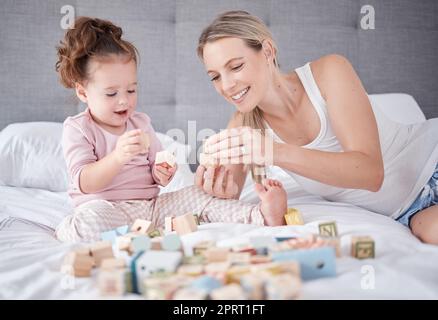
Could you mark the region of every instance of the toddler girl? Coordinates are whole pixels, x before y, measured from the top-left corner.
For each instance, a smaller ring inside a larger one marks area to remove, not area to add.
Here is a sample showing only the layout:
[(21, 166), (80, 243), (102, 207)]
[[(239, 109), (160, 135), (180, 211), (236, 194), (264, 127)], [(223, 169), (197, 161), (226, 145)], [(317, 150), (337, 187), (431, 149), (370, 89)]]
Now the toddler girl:
[[(79, 99), (87, 105), (86, 110), (65, 120), (62, 140), (63, 150), (69, 174), (69, 193), (75, 207), (73, 213), (65, 218), (56, 229), (56, 237), (62, 241), (91, 241), (99, 239), (101, 233), (123, 225), (130, 225), (138, 218), (152, 221), (155, 227), (163, 226), (165, 217), (181, 215), (189, 212), (199, 214), (202, 222), (224, 222), (251, 223), (261, 225), (284, 225), (283, 216), (287, 209), (286, 194), (279, 181), (265, 180), (264, 188), (256, 187), (262, 202), (258, 205), (248, 204), (239, 201), (215, 198), (194, 185), (175, 192), (159, 195), (159, 185), (166, 186), (174, 176), (177, 166), (171, 167), (155, 163), (155, 156), (162, 148), (151, 124), (151, 120), (146, 114), (135, 111), (137, 102), (137, 50), (132, 44), (122, 38), (122, 30), (109, 21), (81, 16), (75, 23), (75, 28), (67, 31), (58, 49), (58, 59), (56, 69), (64, 86), (74, 89)], [(148, 146), (145, 142), (146, 133), (149, 138)]]

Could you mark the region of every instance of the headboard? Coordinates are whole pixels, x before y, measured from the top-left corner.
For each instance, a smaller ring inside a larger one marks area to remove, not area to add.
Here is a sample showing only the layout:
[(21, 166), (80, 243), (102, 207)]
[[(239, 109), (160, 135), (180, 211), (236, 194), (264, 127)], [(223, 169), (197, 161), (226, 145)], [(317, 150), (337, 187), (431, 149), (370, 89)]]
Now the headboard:
[[(126, 0), (122, 1), (86, 0), (2, 0), (0, 12), (0, 129), (13, 122), (41, 121), (61, 121), (83, 109), (74, 96), (73, 91), (64, 89), (59, 83), (54, 67), (56, 60), (56, 47), (65, 32), (60, 23), (64, 15), (60, 9), (67, 4), (74, 8), (76, 16), (93, 16), (111, 20), (123, 28), (126, 38), (134, 43), (140, 51), (139, 88), (139, 110), (149, 114), (157, 131), (165, 132), (173, 128), (195, 132), (208, 128), (216, 130), (224, 128), (234, 109), (216, 93), (196, 55), (197, 40), (202, 30), (218, 13), (233, 9), (243, 9), (262, 18), (269, 26), (279, 47), (279, 62), (284, 71), (291, 70), (328, 53), (338, 53), (346, 56), (356, 69), (368, 93), (404, 92), (413, 95), (428, 118), (438, 117), (438, 1), (434, 0), (269, 0)], [(362, 27), (366, 16), (370, 27), (370, 5), (374, 14), (374, 29)]]

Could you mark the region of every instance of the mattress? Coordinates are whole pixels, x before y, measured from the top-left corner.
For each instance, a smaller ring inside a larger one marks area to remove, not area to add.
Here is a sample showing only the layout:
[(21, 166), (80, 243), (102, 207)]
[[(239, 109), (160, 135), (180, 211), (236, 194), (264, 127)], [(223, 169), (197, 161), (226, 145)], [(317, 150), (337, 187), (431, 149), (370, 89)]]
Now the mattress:
[[(182, 236), (183, 247), (188, 253), (195, 243), (204, 240), (213, 240), (220, 246), (231, 246), (248, 243), (250, 237), (271, 235), (276, 237), (305, 235), (318, 232), (318, 223), (335, 220), (340, 234), (342, 257), (336, 259), (336, 277), (318, 279), (304, 282), (299, 299), (438, 299), (438, 247), (423, 244), (411, 234), (407, 228), (389, 218), (348, 204), (329, 202), (315, 196), (307, 194), (291, 183), (286, 186), (289, 196), (288, 205), (300, 209), (303, 214), (305, 225), (299, 226), (264, 227), (250, 225), (222, 223), (202, 224), (196, 232)], [(100, 299), (97, 284), (97, 270), (93, 270), (91, 278), (72, 278), (61, 272), (61, 263), (64, 256), (76, 245), (59, 243), (53, 236), (53, 230), (63, 217), (71, 211), (71, 205), (66, 193), (37, 189), (1, 186), (0, 192), (0, 299)], [(368, 235), (374, 238), (376, 245), (376, 255), (374, 259), (358, 260), (350, 256), (350, 243), (352, 235)], [(241, 197), (246, 201), (256, 201), (248, 183)], [(122, 299), (138, 299), (142, 297), (130, 294)]]

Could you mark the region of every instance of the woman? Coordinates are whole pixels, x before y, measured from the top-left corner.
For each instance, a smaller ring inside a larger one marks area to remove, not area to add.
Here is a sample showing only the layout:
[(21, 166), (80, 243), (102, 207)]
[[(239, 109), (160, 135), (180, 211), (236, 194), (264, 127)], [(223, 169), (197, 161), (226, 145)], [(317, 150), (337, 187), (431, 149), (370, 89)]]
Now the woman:
[[(208, 193), (223, 198), (239, 198), (248, 170), (245, 164), (258, 165), (276, 165), (285, 170), (308, 192), (319, 195), (329, 200), (350, 203), (392, 217), (411, 229), (414, 235), (426, 243), (438, 244), (438, 127), (438, 119), (432, 119), (420, 124), (404, 125), (391, 121), (377, 108), (373, 108), (362, 84), (351, 64), (345, 57), (336, 54), (324, 56), (288, 73), (281, 73), (277, 59), (277, 48), (269, 31), (260, 19), (243, 11), (230, 11), (218, 16), (201, 34), (198, 46), (198, 53), (217, 92), (236, 107), (237, 111), (229, 122), (228, 129), (209, 138), (205, 143), (204, 152), (219, 160), (226, 168), (215, 175), (215, 170), (199, 166), (196, 175), (196, 184)], [(273, 153), (266, 152), (259, 136), (263, 135), (273, 142)], [(247, 163), (248, 150), (258, 150), (261, 156), (252, 155)]]

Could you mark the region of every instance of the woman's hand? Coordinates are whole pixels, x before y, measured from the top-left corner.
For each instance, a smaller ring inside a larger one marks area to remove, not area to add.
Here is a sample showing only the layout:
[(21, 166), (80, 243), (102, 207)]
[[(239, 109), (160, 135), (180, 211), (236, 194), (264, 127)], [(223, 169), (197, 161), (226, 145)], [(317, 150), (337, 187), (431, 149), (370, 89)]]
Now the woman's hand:
[(245, 164), (268, 165), (273, 165), (273, 141), (270, 135), (262, 135), (261, 130), (248, 127), (238, 127), (224, 130), (219, 133), (212, 136), (207, 139), (204, 145), (204, 153), (209, 155), (218, 160), (220, 164)]
[(177, 169), (177, 164), (174, 165), (176, 166), (170, 167), (164, 164), (154, 164), (152, 171), (153, 175), (159, 180), (157, 182), (162, 186), (164, 187), (168, 185), (172, 179)]
[(213, 196), (224, 199), (232, 199), (236, 197), (238, 192), (238, 187), (233, 178), (233, 174), (223, 166), (215, 167), (217, 168), (211, 167), (207, 168), (201, 165), (196, 169), (195, 180), (195, 185), (201, 188), (205, 192)]
[(137, 129), (126, 132), (118, 138), (117, 142), (116, 147), (113, 151), (116, 159), (119, 164), (125, 164), (129, 162), (132, 158), (139, 154), (146, 153), (148, 147), (144, 141), (144, 137), (145, 133), (140, 129)]

